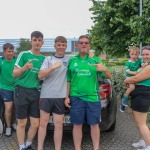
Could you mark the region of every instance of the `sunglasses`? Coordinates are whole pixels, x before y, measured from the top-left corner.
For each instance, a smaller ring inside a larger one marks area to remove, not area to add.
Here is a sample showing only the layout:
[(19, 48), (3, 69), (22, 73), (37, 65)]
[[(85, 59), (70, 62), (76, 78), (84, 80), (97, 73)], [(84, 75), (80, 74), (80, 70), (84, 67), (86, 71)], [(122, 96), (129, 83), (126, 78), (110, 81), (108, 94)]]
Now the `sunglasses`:
[(146, 49), (144, 50), (150, 50), (150, 46), (146, 46), (142, 47), (142, 50)]
[(88, 42), (79, 42), (80, 46), (81, 45), (85, 44), (86, 45), (90, 43)]

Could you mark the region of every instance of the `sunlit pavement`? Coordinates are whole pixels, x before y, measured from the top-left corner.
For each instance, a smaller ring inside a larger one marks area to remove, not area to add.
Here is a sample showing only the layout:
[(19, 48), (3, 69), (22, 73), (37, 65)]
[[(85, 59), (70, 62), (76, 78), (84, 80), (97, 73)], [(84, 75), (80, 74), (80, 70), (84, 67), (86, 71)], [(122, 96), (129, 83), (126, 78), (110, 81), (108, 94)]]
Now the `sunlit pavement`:
[[(132, 142), (136, 142), (138, 139), (138, 132), (136, 127), (132, 119), (132, 118), (131, 114), (127, 112), (123, 113), (122, 113), (118, 111), (117, 116), (117, 121), (116, 130), (113, 132), (105, 132), (101, 133), (101, 145), (100, 149), (103, 150), (135, 150), (131, 145)], [(4, 134), (0, 142), (0, 150), (18, 150), (16, 133), (14, 131), (13, 134), (10, 138), (7, 138)], [(64, 133), (63, 138), (62, 146), (62, 150), (74, 150), (73, 142), (71, 133)], [(47, 133), (47, 136), (45, 141), (44, 150), (54, 150), (53, 137), (52, 133)], [(83, 150), (92, 150), (92, 145), (91, 141), (90, 134), (85, 134), (83, 138), (82, 149)], [(36, 138), (33, 143), (33, 148), (37, 149), (37, 138)]]

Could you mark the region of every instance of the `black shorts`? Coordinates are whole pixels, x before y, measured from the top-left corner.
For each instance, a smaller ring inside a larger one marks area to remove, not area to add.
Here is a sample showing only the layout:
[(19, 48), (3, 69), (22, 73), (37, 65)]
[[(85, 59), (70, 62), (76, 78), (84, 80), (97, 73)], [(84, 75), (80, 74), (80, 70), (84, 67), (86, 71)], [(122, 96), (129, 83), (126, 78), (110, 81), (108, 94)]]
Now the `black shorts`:
[(40, 101), (40, 109), (48, 113), (52, 113), (59, 114), (60, 115), (65, 113), (65, 107), (64, 102), (65, 98), (41, 98)]
[(29, 116), (33, 117), (34, 118), (38, 118), (40, 117), (39, 108), (39, 98), (40, 94), (38, 90), (39, 89), (33, 88), (26, 88), (21, 86), (17, 86), (15, 87), (14, 100), (16, 111), (16, 115), (17, 119), (25, 119)]
[(144, 113), (148, 112), (150, 105), (150, 87), (141, 85), (137, 85), (136, 84), (135, 89), (130, 95), (131, 95), (131, 106), (132, 110), (139, 112), (143, 112)]

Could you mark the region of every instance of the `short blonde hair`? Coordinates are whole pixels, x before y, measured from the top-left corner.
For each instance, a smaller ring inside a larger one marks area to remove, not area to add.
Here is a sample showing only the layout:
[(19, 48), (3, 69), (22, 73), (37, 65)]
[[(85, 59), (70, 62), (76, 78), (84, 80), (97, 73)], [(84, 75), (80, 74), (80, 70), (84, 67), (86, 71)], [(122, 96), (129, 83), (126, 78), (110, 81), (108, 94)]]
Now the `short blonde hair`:
[(130, 46), (129, 49), (129, 53), (133, 52), (134, 51), (138, 53), (140, 53), (140, 49), (138, 47), (134, 46)]

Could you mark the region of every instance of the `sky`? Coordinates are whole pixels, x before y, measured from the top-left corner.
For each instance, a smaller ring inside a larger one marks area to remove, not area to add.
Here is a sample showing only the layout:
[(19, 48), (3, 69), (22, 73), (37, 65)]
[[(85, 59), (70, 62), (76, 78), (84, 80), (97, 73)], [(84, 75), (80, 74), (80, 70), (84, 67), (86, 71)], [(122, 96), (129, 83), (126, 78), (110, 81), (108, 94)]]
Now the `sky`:
[(87, 33), (87, 29), (90, 29), (93, 23), (92, 24), (91, 16), (92, 16), (90, 11), (89, 13), (89, 9), (92, 5), (92, 2), (88, 0), (0, 0), (0, 39), (21, 38), (30, 38), (30, 35), (32, 31), (41, 31), (44, 35), (45, 38), (54, 38), (59, 35), (62, 35), (68, 38), (77, 38), (81, 35)]

